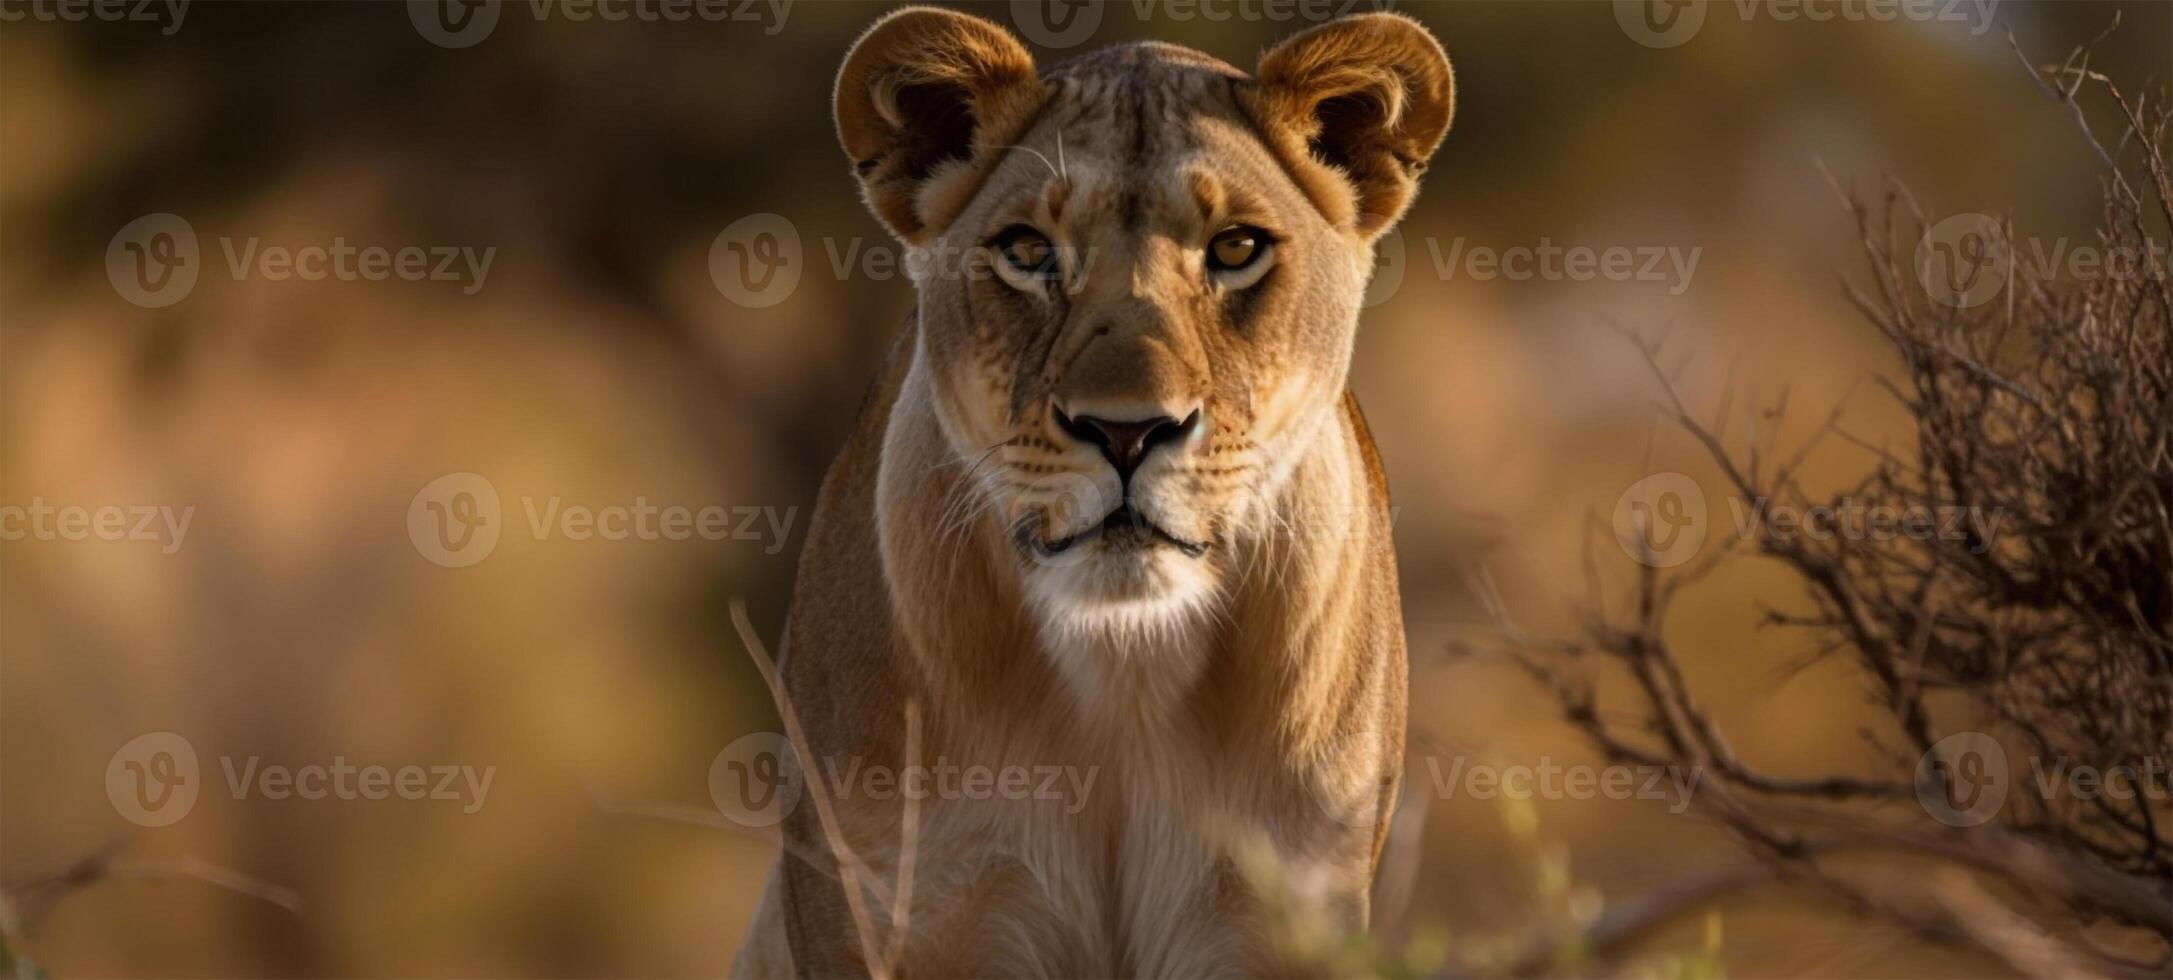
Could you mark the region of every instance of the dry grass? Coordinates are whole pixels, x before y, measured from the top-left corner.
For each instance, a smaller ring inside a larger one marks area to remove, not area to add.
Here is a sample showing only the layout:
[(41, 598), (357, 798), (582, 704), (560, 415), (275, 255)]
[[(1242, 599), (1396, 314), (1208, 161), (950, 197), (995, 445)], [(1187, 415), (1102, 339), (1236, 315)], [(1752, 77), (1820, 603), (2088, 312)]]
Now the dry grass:
[[(2105, 166), (2099, 249), (2130, 261), (2084, 278), (2048, 276), (2029, 262), (2010, 225), (1988, 221), (1965, 269), (1947, 264), (1948, 283), (1924, 275), (1937, 221), (1898, 185), (1876, 206), (1843, 196), (1860, 232), (1870, 280), (1848, 294), (1898, 358), (1902, 370), (1878, 381), (1914, 424), (1912, 444), (1895, 450), (1851, 435), (1838, 408), (1805, 444), (1784, 454), (1778, 440), (1787, 400), (1747, 406), (1748, 432), (1731, 434), (1729, 405), (1705, 423), (1676, 395), (1656, 344), (1639, 345), (1668, 391), (1663, 412), (1710, 455), (1732, 495), (1813, 513), (1819, 506), (1979, 516), (1952, 535), (1870, 535), (1828, 525), (1818, 534), (1766, 524), (1674, 571), (1644, 562), (1623, 613), (1592, 612), (1579, 639), (1552, 643), (1507, 631), (1518, 661), (1551, 689), (1569, 721), (1615, 762), (1703, 768), (1700, 809), (1728, 827), (1779, 877), (1937, 940), (1978, 948), (2028, 975), (2158, 973), (2173, 963), (2173, 864), (2169, 864), (2165, 765), (2173, 739), (2173, 301), (2162, 236), (2173, 223), (2173, 172), (2165, 157), (2169, 112), (2092, 71), (2088, 44), (2058, 64), (2029, 68), (2050, 96), (2074, 111), (2082, 136)], [(1887, 724), (1865, 735), (1875, 749), (1873, 771), (1783, 777), (1739, 756), (1695, 696), (1667, 630), (1670, 606), (1685, 588), (1748, 557), (1746, 547), (1782, 566), (1800, 583), (1809, 611), (1768, 611), (1766, 621), (1793, 650), (1808, 635), (1812, 653), (1783, 667), (1837, 661), (1857, 675)], [(1946, 737), (1980, 731), (2004, 746), (2014, 769), (2005, 805), (1989, 823), (1930, 819), (1920, 797), (1965, 810), (1972, 765)], [(1873, 460), (1860, 481), (1828, 496), (1804, 488), (1797, 467), (1824, 440), (1850, 441)], [(2024, 759), (2117, 773), (2129, 799), (2037, 794)], [(1625, 671), (1633, 683), (1627, 704), (1600, 703), (1591, 669)], [(1930, 874), (1865, 874), (1864, 855), (1926, 864)], [(2115, 113), (2121, 137), (2100, 141), (2085, 109)], [(1964, 295), (1975, 275), (2006, 274), (1997, 294)], [(1750, 873), (1729, 887), (1761, 883)]]

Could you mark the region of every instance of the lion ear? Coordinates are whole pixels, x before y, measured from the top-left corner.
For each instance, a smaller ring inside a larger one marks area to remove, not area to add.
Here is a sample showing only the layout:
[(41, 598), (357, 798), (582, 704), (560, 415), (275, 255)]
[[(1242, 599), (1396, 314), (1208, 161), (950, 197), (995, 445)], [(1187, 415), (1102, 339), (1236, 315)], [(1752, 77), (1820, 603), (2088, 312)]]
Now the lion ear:
[(1370, 13), (1329, 22), (1291, 37), (1262, 55), (1249, 102), (1259, 125), (1316, 203), (1333, 219), (1370, 238), (1392, 226), (1415, 197), (1420, 173), (1447, 131), (1453, 111), (1453, 74), (1445, 50), (1421, 24), (1398, 13)]
[(1032, 119), (1042, 100), (1042, 89), (1030, 53), (1003, 28), (979, 18), (947, 10), (915, 6), (897, 11), (876, 22), (855, 44), (844, 61), (834, 93), (834, 113), (841, 143), (854, 165), (870, 208), (905, 242), (919, 242), (941, 230), (970, 195), (976, 176)]

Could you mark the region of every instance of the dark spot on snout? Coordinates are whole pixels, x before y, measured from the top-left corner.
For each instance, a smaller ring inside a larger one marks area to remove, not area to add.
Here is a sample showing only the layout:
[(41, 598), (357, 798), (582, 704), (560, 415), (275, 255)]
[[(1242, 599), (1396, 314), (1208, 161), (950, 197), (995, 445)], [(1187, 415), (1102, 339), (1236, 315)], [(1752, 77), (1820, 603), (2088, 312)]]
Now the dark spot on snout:
[(1188, 437), (1199, 426), (1200, 412), (1196, 409), (1183, 420), (1162, 416), (1134, 421), (1118, 421), (1083, 415), (1073, 419), (1059, 409), (1054, 411), (1059, 428), (1074, 439), (1096, 447), (1115, 468), (1123, 482), (1128, 484), (1132, 474), (1150, 453), (1159, 446)]

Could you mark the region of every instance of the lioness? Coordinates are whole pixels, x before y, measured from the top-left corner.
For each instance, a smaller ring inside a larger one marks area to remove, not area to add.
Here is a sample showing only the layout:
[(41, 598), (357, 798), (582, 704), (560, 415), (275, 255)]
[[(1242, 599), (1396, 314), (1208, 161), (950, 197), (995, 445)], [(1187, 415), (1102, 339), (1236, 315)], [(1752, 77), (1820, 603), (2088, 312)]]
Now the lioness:
[[(783, 643), (782, 689), (806, 725), (798, 802), (735, 971), (745, 975), (1214, 976), (1278, 971), (1252, 854), (1270, 853), (1290, 900), (1343, 929), (1365, 928), (1370, 884), (1401, 779), (1407, 665), (1384, 474), (1346, 378), (1375, 242), (1405, 210), (1452, 114), (1452, 75), (1442, 47), (1414, 20), (1384, 13), (1345, 18), (1302, 32), (1264, 54), (1253, 77), (1196, 51), (1154, 42), (1102, 49), (1043, 72), (1002, 27), (957, 12), (911, 7), (881, 19), (850, 50), (834, 90), (836, 125), (871, 210), (910, 248), (919, 302), (822, 488)], [(872, 871), (855, 914), (828, 835), (808, 796), (820, 789), (834, 804), (841, 843)], [(919, 709), (918, 753), (908, 758), (909, 702)]]

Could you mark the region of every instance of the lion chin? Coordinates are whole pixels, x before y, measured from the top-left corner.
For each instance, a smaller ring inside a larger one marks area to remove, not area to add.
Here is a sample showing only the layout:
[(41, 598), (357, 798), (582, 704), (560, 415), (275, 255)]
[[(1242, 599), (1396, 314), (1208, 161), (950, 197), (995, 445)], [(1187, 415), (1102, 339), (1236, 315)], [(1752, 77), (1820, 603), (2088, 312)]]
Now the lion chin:
[(1029, 601), (1044, 635), (1058, 646), (1071, 647), (1084, 643), (1122, 653), (1181, 640), (1212, 617), (1221, 593), (1209, 562), (1195, 549), (1142, 530), (1106, 525), (1053, 553), (1038, 548), (1028, 552), (1024, 577)]

